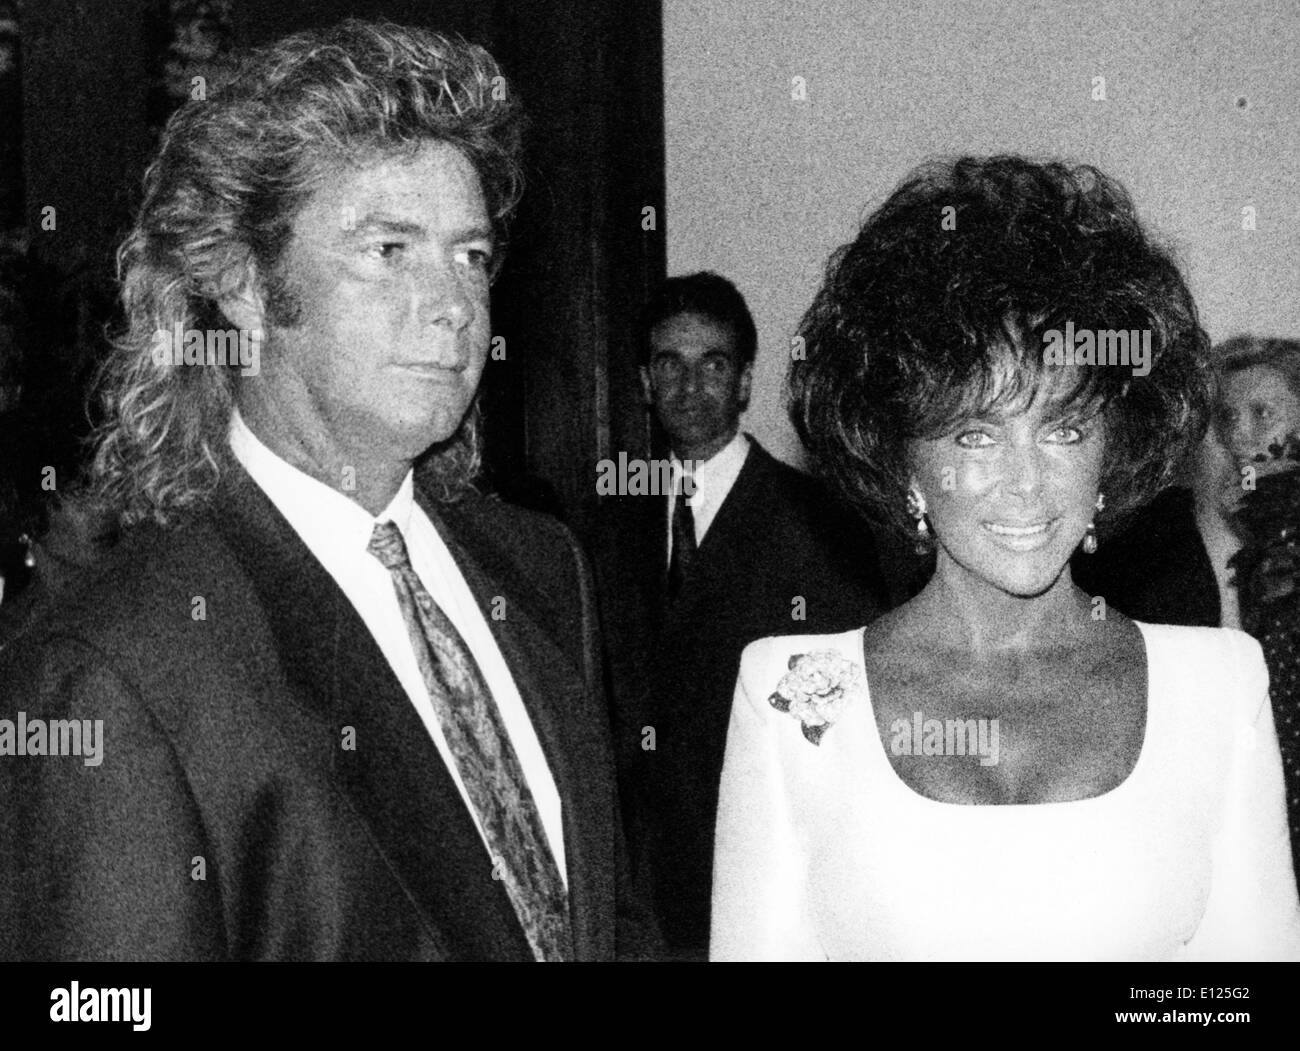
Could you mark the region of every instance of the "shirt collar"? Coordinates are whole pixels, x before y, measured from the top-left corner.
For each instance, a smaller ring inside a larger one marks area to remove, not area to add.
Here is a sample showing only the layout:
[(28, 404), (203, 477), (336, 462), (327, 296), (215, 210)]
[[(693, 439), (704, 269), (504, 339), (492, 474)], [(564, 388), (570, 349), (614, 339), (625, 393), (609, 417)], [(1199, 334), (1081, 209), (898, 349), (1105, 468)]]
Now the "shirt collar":
[(407, 537), (414, 505), (413, 471), (408, 471), (398, 491), (385, 509), (375, 517), (355, 501), (290, 464), (264, 444), (253, 432), (236, 408), (230, 421), (229, 440), (231, 451), (313, 552), (352, 556), (367, 549), (376, 523), (391, 520)]
[[(738, 431), (721, 450), (705, 461), (697, 461), (693, 475), (696, 495), (689, 500), (692, 507), (701, 499), (708, 500), (712, 492), (728, 489), (731, 483), (739, 473), (749, 450), (749, 439), (743, 432)], [(673, 452), (671, 456), (674, 473), (681, 470), (682, 461)]]

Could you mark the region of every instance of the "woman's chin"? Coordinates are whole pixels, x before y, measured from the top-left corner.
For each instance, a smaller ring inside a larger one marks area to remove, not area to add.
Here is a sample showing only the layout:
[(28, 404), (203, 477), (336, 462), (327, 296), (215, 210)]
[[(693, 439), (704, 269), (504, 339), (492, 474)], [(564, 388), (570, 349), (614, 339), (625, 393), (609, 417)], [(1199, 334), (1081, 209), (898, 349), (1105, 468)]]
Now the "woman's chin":
[(1059, 578), (1063, 567), (1057, 567), (1056, 572), (1036, 573), (1032, 574), (1024, 573), (1011, 575), (1003, 574), (1000, 578), (989, 581), (1011, 597), (1030, 599), (1038, 597), (1050, 590)]
[(1029, 599), (1037, 597), (1051, 589), (1066, 568), (1069, 558), (1062, 558), (1058, 552), (1041, 551), (1008, 559), (997, 557), (965, 560), (954, 559), (963, 571), (974, 576), (987, 585), (1013, 597)]
[(1052, 516), (1045, 526), (1032, 527), (1011, 525), (999, 522), (980, 522), (953, 529), (946, 538), (940, 533), (940, 542), (955, 563), (990, 585), (1010, 595), (1027, 598), (1035, 597), (1050, 589), (1060, 576), (1083, 537), (1087, 520), (1080, 521), (1069, 513)]

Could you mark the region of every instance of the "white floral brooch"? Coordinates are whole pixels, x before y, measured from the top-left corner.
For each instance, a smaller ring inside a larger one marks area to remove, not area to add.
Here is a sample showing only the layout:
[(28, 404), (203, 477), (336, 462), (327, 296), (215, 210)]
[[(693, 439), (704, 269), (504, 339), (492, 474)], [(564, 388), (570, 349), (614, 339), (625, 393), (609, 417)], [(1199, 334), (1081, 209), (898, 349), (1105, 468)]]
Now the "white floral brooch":
[(865, 695), (865, 676), (862, 668), (832, 649), (791, 656), (788, 665), (789, 669), (768, 699), (773, 708), (799, 719), (803, 735), (812, 744), (819, 745), (821, 737), (840, 718), (850, 698)]

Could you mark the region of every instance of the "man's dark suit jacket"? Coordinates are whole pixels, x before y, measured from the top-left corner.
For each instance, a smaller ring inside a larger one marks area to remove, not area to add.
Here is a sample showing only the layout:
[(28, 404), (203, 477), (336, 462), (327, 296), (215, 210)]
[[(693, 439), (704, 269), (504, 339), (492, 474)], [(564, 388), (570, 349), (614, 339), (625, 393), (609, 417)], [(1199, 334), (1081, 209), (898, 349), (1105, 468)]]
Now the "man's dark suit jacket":
[[(661, 930), (672, 949), (680, 955), (700, 955), (708, 942), (715, 813), (728, 720), (742, 650), (751, 641), (774, 634), (837, 632), (863, 626), (885, 607), (884, 593), (870, 530), (830, 502), (814, 480), (774, 459), (751, 437), (751, 448), (740, 473), (699, 548), (681, 593), (670, 603), (666, 597), (667, 496), (628, 496), (610, 499), (602, 508), (591, 541), (609, 658), (615, 743), (634, 870), (652, 893)], [(798, 598), (802, 598), (806, 619), (795, 619)]]
[[(87, 768), (79, 757), (0, 757), (0, 959), (167, 960), (530, 960), (530, 948), (464, 803), (417, 713), (352, 604), (242, 467), (232, 465), (219, 493), (200, 514), (169, 530), (142, 526), (124, 541), (110, 569), (16, 645), (0, 667), (0, 717), (103, 719), (103, 765)], [(589, 572), (569, 533), (550, 519), (475, 494), (450, 507), (422, 500), (485, 611), (504, 598), (504, 619), (488, 620), (533, 721), (562, 800), (575, 955), (583, 961), (614, 958), (616, 892), (625, 880)], [(649, 951), (630, 925), (625, 946), (633, 956)], [(355, 750), (343, 748), (347, 727), (355, 733)]]

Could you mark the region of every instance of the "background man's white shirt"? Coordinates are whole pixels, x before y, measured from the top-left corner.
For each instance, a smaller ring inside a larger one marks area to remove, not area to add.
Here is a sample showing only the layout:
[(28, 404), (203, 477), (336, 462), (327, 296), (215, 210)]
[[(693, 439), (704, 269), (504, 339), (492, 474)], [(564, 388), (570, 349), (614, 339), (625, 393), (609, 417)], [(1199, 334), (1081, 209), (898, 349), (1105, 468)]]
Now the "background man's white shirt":
[[(742, 469), (750, 448), (750, 442), (744, 433), (738, 431), (728, 443), (712, 457), (696, 466), (694, 473), (694, 495), (686, 499), (692, 513), (697, 546), (701, 544), (718, 511), (727, 497)], [(667, 546), (666, 562), (671, 562), (672, 534), (671, 524), (677, 495), (675, 487), (669, 498), (666, 522)], [(682, 462), (672, 453), (672, 476), (676, 481), (682, 470)]]
[(567, 883), (561, 801), (529, 714), (484, 615), (457, 564), (427, 514), (415, 503), (413, 474), (409, 472), (387, 509), (373, 517), (355, 502), (286, 462), (257, 438), (235, 410), (228, 435), (234, 455), (340, 587), (363, 620), (425, 725), (487, 845), (479, 818), (463, 784), (420, 671), (390, 573), (367, 549), (376, 523), (390, 520), (400, 528), (416, 575), (459, 632), (477, 662), (498, 709), (535, 802), (560, 873)]

